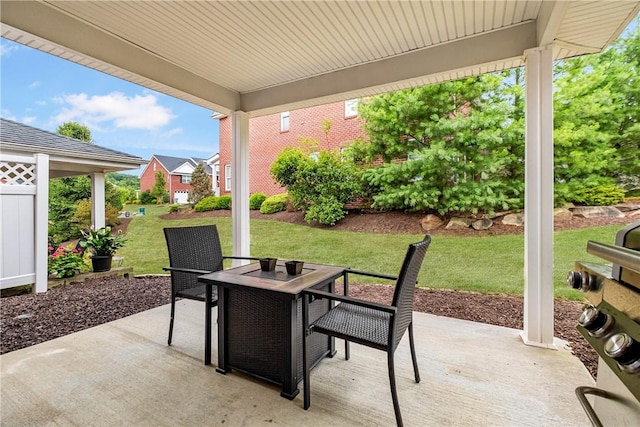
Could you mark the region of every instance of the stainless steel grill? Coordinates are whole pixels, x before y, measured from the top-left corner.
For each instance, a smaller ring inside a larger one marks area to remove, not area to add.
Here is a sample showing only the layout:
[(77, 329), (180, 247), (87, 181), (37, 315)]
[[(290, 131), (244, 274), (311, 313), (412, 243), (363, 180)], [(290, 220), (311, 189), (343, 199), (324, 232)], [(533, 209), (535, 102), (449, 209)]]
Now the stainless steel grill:
[(587, 245), (587, 252), (613, 264), (577, 262), (574, 270), (569, 273), (567, 281), (570, 286), (583, 292), (590, 304), (584, 310), (578, 320), (578, 329), (599, 355), (596, 387), (578, 387), (575, 392), (594, 426), (640, 426), (640, 221), (629, 225), (616, 233), (615, 246), (591, 241)]

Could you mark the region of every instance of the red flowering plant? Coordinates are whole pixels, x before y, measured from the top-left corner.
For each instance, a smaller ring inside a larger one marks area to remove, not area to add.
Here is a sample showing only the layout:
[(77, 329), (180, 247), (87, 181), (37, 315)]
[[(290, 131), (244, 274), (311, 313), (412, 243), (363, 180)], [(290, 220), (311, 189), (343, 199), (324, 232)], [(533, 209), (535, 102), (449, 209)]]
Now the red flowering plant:
[(66, 247), (60, 246), (55, 250), (51, 245), (49, 249), (50, 254), (48, 264), (48, 272), (56, 278), (64, 278), (72, 276), (84, 266), (84, 262), (81, 253), (71, 245)]

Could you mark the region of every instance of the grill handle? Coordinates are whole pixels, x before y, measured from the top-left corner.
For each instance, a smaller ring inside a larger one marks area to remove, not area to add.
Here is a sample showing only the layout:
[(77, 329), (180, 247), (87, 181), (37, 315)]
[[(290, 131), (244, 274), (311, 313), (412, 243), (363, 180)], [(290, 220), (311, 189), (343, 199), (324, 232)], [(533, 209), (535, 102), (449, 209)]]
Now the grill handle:
[(628, 248), (601, 243), (592, 241), (588, 241), (587, 246), (587, 252), (591, 254), (612, 262), (622, 267), (633, 271), (640, 274), (640, 252)]
[(615, 399), (615, 396), (608, 392), (604, 390), (592, 387), (586, 386), (576, 387), (575, 391), (576, 395), (586, 414), (594, 427), (603, 427), (601, 422), (587, 398), (586, 395), (589, 394), (609, 399)]

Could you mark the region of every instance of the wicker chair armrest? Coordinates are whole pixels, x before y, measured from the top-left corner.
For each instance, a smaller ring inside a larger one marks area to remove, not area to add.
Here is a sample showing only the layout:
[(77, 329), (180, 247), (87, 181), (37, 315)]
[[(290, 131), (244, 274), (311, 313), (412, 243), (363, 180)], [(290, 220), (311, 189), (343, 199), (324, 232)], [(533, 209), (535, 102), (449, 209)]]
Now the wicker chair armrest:
[(398, 278), (397, 276), (393, 276), (384, 274), (367, 272), (361, 271), (360, 270), (346, 269), (344, 273), (351, 274), (361, 275), (379, 278), (396, 281)]
[(329, 292), (311, 289), (303, 290), (303, 295), (307, 294), (316, 299), (322, 299), (324, 298), (336, 301), (343, 302), (363, 307), (386, 312), (393, 315), (397, 312), (397, 308), (393, 306), (389, 306), (358, 299), (352, 297), (334, 294)]
[(202, 270), (196, 269), (183, 268), (175, 267), (163, 267), (164, 272), (165, 271), (173, 271), (185, 273), (201, 275), (211, 273), (211, 271)]

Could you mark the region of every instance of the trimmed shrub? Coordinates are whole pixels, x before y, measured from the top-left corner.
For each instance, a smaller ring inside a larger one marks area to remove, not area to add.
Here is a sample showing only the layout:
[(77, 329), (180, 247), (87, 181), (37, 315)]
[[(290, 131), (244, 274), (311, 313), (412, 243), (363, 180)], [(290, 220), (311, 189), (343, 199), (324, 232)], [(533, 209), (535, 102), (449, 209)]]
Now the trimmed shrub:
[(577, 202), (590, 206), (605, 206), (614, 205), (618, 203), (624, 202), (625, 192), (614, 184), (606, 184), (604, 185), (600, 185), (588, 186), (582, 189), (576, 196)]
[(285, 211), (288, 198), (288, 193), (283, 193), (266, 198), (262, 204), (259, 211), (263, 214), (272, 214), (278, 212)]
[(217, 201), (217, 197), (215, 196), (209, 196), (202, 199), (197, 203), (196, 204), (194, 208), (196, 212), (200, 212), (209, 211), (216, 209)]
[(226, 210), (231, 209), (232, 201), (232, 197), (228, 195), (218, 196), (215, 209), (224, 209)]
[(335, 197), (333, 196), (324, 197), (326, 196), (320, 196), (318, 204), (311, 205), (308, 209), (305, 215), (305, 220), (308, 222), (316, 221), (322, 224), (333, 226), (345, 216), (344, 209), (343, 210), (344, 204)]
[(252, 195), (251, 195), (249, 199), (249, 208), (252, 210), (259, 210), (263, 202), (266, 200), (267, 196), (263, 193), (256, 193)]
[(171, 213), (177, 213), (179, 211), (179, 207), (181, 207), (177, 204), (173, 204), (169, 206), (169, 208), (168, 212)]
[(155, 201), (155, 198), (151, 193), (149, 190), (145, 190), (145, 191), (141, 193), (139, 198), (140, 204), (151, 204), (154, 199)]

